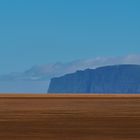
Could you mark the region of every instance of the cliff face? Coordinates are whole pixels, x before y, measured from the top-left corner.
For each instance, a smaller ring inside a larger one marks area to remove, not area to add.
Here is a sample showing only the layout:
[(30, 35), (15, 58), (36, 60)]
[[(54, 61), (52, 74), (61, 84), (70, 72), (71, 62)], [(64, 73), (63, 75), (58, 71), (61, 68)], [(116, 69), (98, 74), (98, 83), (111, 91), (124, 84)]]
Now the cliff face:
[(72, 74), (68, 74), (64, 76), (57, 78), (53, 78), (51, 81), (49, 88), (48, 93), (140, 93), (140, 65), (116, 65), (114, 66), (108, 66), (95, 69), (88, 69), (84, 71), (76, 71), (78, 72)]

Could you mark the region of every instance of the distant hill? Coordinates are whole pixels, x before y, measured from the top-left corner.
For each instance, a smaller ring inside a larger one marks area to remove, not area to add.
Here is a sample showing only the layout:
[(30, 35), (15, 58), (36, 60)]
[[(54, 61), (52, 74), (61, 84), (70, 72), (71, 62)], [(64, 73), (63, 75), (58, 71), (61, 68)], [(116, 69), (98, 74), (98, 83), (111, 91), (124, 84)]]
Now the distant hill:
[(60, 63), (62, 62), (39, 65), (36, 65), (28, 69), (24, 70), (21, 72), (13, 72), (2, 74), (1, 72), (0, 77), (0, 92), (3, 93), (47, 93), (50, 81), (51, 78), (55, 77), (59, 77), (69, 73), (73, 73), (77, 71), (78, 70), (84, 70), (88, 68), (90, 69), (94, 69), (100, 67), (111, 65), (117, 65), (131, 64), (140, 65), (140, 55), (126, 55), (128, 56), (116, 57), (99, 57), (87, 59), (73, 60), (75, 61)]
[(140, 65), (114, 65), (112, 66), (107, 66), (94, 69), (87, 69), (83, 71), (78, 71), (74, 73), (65, 75), (60, 77), (51, 79), (51, 82), (48, 91), (48, 93), (140, 93)]

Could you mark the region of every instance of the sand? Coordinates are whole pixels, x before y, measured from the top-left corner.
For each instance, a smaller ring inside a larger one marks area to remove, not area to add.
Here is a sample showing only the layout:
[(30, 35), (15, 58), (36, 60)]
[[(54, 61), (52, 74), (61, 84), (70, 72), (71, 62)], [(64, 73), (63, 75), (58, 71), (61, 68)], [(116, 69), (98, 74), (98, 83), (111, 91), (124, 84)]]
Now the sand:
[(0, 94), (0, 139), (3, 140), (140, 140), (140, 95), (97, 95), (99, 94), (93, 95), (30, 95), (22, 94), (24, 95), (10, 94)]

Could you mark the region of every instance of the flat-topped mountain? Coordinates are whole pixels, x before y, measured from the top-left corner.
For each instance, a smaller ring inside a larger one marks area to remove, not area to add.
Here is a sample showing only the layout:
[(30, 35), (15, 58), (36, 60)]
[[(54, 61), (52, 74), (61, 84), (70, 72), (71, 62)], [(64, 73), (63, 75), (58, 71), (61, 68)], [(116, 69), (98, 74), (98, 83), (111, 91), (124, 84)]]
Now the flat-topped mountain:
[(114, 65), (112, 66), (107, 66), (94, 69), (87, 69), (83, 71), (78, 71), (74, 73), (65, 75), (60, 77), (51, 79), (51, 82), (48, 91), (48, 93), (140, 93), (140, 65)]

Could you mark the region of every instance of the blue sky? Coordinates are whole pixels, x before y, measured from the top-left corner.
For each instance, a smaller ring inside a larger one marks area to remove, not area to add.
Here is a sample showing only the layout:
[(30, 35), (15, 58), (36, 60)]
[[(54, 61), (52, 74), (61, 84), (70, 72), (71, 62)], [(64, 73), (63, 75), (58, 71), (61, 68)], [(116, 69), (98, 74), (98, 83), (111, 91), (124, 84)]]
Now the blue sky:
[(2, 0), (0, 3), (0, 67), (0, 74), (16, 71), (23, 71), (33, 65), (43, 64), (55, 62), (59, 61), (64, 62), (71, 61), (77, 59), (82, 59), (91, 58), (99, 56), (119, 56), (131, 54), (140, 54), (140, 0), (19, 0)]

